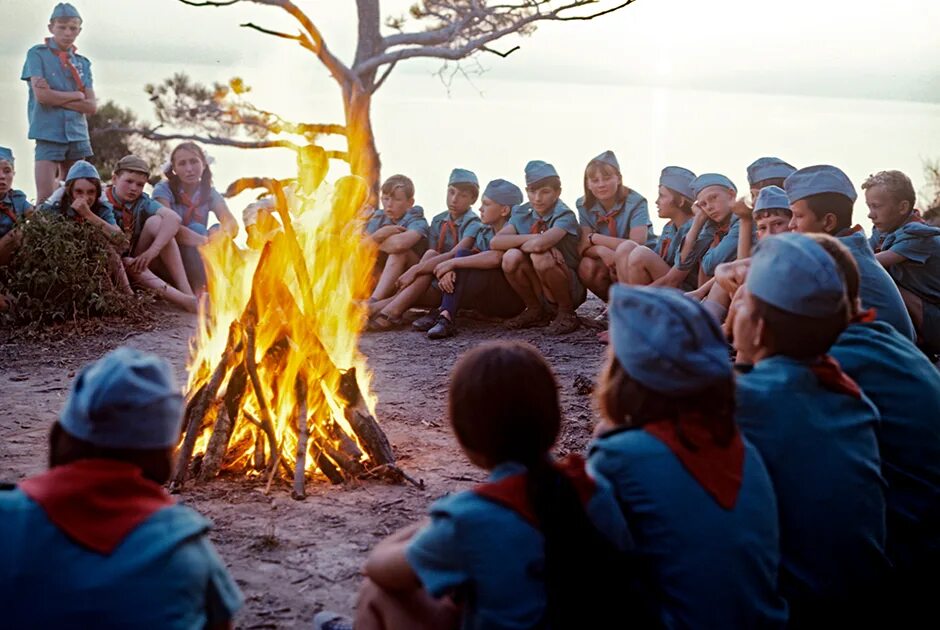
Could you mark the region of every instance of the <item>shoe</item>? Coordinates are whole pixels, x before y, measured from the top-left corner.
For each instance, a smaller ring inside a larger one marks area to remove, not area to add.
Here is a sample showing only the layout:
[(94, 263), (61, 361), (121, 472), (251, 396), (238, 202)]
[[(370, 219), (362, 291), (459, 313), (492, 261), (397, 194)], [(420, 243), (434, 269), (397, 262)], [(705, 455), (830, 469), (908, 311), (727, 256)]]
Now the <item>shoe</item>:
[(343, 615), (330, 611), (323, 611), (316, 614), (313, 620), (314, 630), (353, 630), (353, 620)]
[(412, 329), (421, 332), (426, 332), (432, 328), (437, 322), (440, 315), (440, 309), (433, 309), (425, 315), (420, 317), (412, 323)]
[(540, 308), (536, 309), (526, 308), (523, 312), (507, 321), (505, 325), (509, 329), (515, 330), (541, 326), (544, 326), (547, 322), (547, 316), (545, 311)]
[(554, 335), (561, 335), (571, 333), (579, 328), (580, 322), (576, 314), (572, 311), (559, 311), (549, 326), (547, 333)]
[(404, 321), (399, 317), (391, 317), (384, 313), (379, 312), (367, 321), (366, 330), (369, 332), (381, 332), (394, 330), (400, 328)]
[(429, 339), (442, 339), (452, 337), (457, 334), (457, 328), (453, 321), (442, 315), (437, 318), (436, 324), (428, 330), (427, 335)]

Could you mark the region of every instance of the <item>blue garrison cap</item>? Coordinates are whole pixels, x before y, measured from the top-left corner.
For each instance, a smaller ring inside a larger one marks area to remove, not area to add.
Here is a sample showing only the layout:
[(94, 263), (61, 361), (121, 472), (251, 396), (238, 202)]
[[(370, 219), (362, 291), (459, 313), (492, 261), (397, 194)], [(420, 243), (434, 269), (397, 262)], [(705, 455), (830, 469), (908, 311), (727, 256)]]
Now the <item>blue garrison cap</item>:
[(729, 357), (727, 341), (716, 319), (697, 301), (688, 298), (680, 291), (672, 288), (636, 287), (616, 284), (611, 288), (609, 310), (609, 332), (614, 354), (630, 377), (656, 392), (681, 396), (695, 393), (732, 378), (732, 366)]
[(14, 163), (14, 154), (10, 148), (0, 146), (0, 160), (8, 161), (12, 166)]
[(59, 3), (54, 8), (50, 18), (50, 22), (56, 19), (62, 19), (75, 18), (82, 19), (77, 9), (71, 3)]
[(747, 167), (747, 175), (749, 184), (752, 185), (765, 180), (787, 177), (797, 170), (797, 169), (788, 163), (776, 157), (761, 157)]
[(762, 240), (755, 250), (746, 282), (749, 292), (764, 302), (790, 313), (810, 317), (827, 317), (838, 312), (844, 298), (845, 290), (843, 277), (833, 258), (817, 243), (807, 236), (796, 233), (784, 233)]
[(469, 170), (460, 168), (454, 168), (451, 172), (448, 182), (448, 185), (459, 184), (471, 184), (479, 187), (479, 182), (476, 174)]
[(554, 166), (541, 160), (532, 160), (527, 163), (525, 167), (525, 180), (527, 186), (549, 177), (558, 177), (558, 174)]
[(523, 203), (523, 196), (522, 192), (517, 186), (510, 182), (502, 179), (497, 179), (489, 182), (486, 187), (482, 196), (485, 197), (498, 204), (509, 206), (514, 206)]
[(857, 199), (856, 190), (846, 174), (839, 168), (829, 165), (816, 165), (797, 170), (784, 181), (784, 188), (791, 204), (810, 196), (825, 193), (835, 193), (842, 194), (853, 202)]
[(62, 427), (69, 435), (101, 447), (139, 449), (156, 449), (174, 447), (179, 440), (183, 410), (182, 397), (171, 367), (166, 361), (154, 355), (126, 347), (120, 347), (99, 360), (84, 367), (75, 380), (59, 419)]
[(685, 168), (676, 166), (667, 166), (662, 171), (659, 181), (659, 185), (666, 187), (692, 200), (696, 197), (692, 187), (692, 183), (696, 178), (695, 173)]
[(619, 163), (613, 151), (611, 150), (607, 150), (592, 159), (591, 162), (600, 162), (608, 165), (620, 172), (620, 168)]
[(706, 188), (712, 186), (721, 186), (730, 189), (735, 192), (737, 191), (736, 187), (732, 181), (727, 177), (723, 175), (715, 173), (708, 173), (697, 176), (691, 184), (692, 191), (696, 197)]
[(781, 188), (777, 186), (768, 186), (760, 190), (754, 205), (753, 212), (756, 213), (760, 211), (774, 209), (783, 209), (789, 211), (789, 201), (786, 192)]
[(100, 179), (100, 176), (96, 168), (90, 163), (84, 160), (80, 160), (75, 162), (69, 170), (65, 180), (66, 183), (77, 179)]

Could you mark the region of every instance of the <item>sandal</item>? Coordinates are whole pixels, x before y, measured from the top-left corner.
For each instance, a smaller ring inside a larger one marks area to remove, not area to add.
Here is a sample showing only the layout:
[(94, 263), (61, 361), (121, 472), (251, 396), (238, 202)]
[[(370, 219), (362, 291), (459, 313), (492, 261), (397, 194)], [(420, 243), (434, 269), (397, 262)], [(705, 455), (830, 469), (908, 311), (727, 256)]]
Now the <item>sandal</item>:
[(580, 322), (576, 314), (572, 311), (560, 311), (552, 321), (547, 331), (550, 335), (559, 335), (568, 334), (576, 330), (580, 327)]
[(547, 322), (547, 315), (544, 309), (538, 308), (527, 308), (519, 314), (506, 322), (506, 327), (513, 330), (522, 329), (540, 326), (544, 326)]
[(366, 326), (366, 330), (370, 332), (379, 332), (395, 330), (402, 326), (403, 322), (402, 318), (398, 317), (392, 317), (382, 311), (368, 319)]

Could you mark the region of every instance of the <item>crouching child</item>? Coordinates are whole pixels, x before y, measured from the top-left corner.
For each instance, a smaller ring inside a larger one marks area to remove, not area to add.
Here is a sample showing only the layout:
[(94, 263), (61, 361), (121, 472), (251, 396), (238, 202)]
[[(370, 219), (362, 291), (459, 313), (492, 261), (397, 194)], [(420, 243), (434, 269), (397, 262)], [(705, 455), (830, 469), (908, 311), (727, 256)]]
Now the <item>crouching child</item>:
[(15, 160), (12, 151), (6, 147), (0, 147), (0, 267), (8, 264), (21, 241), (22, 237), (18, 224), (33, 211), (33, 206), (29, 203), (25, 194), (21, 191), (13, 188), (13, 184), (15, 173)]

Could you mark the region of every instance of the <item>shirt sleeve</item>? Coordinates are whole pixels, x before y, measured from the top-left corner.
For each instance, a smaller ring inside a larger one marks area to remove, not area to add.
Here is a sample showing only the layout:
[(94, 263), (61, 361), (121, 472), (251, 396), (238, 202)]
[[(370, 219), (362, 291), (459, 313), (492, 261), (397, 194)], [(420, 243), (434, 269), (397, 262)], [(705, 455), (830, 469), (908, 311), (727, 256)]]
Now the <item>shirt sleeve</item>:
[(641, 198), (638, 204), (634, 208), (630, 217), (630, 221), (628, 226), (628, 230), (637, 227), (646, 227), (650, 225), (650, 221), (647, 201), (645, 198)]
[(166, 180), (162, 180), (154, 186), (152, 196), (154, 199), (159, 198), (166, 200), (168, 206), (173, 200), (173, 195)]
[(85, 74), (83, 78), (83, 82), (86, 88), (92, 88), (93, 90), (94, 84), (92, 70), (92, 64), (90, 60), (84, 57), (85, 70)]
[(150, 216), (154, 215), (164, 206), (152, 198), (148, 198), (146, 204), (143, 208), (144, 213)]
[(899, 255), (912, 262), (923, 264), (933, 255), (940, 255), (940, 247), (938, 247), (938, 240), (934, 237), (924, 238), (908, 235), (902, 235), (891, 244), (887, 251), (891, 251)]
[(21, 79), (28, 82), (33, 77), (43, 77), (43, 69), (41, 57), (39, 51), (33, 48), (28, 51), (22, 72)]
[(556, 227), (564, 229), (569, 234), (575, 236), (579, 236), (580, 232), (576, 216), (572, 211), (566, 210), (552, 223), (551, 227), (554, 228)]
[(718, 265), (735, 259), (737, 255), (738, 240), (740, 236), (739, 222), (736, 222), (729, 231), (715, 247), (709, 250), (703, 255), (701, 263), (702, 269), (706, 276), (713, 276)]
[(477, 235), (479, 234), (483, 227), (482, 221), (475, 219), (465, 224), (459, 240), (470, 238), (476, 240)]
[(206, 594), (206, 605), (207, 627), (214, 627), (228, 622), (243, 605), (243, 596), (210, 542), (204, 538), (200, 542), (210, 568)]
[(407, 229), (413, 231), (415, 231), (422, 235), (424, 238), (428, 238), (430, 234), (430, 229), (426, 220), (422, 217), (418, 217), (408, 222)]
[(112, 225), (117, 225), (113, 210), (111, 206), (102, 204), (102, 211), (98, 216), (109, 224)]
[(584, 206), (584, 198), (582, 197), (576, 201), (577, 216), (580, 225), (596, 231), (596, 227), (594, 223), (593, 218)]
[(707, 251), (713, 237), (712, 231), (703, 227), (698, 236), (691, 252), (686, 259), (682, 259), (681, 254), (682, 246), (681, 242), (676, 251), (675, 267), (682, 271), (690, 271), (700, 262)]
[(435, 597), (439, 597), (469, 580), (469, 575), (462, 565), (459, 542), (456, 532), (456, 524), (451, 516), (445, 513), (432, 513), (432, 521), (415, 535), (406, 548), (406, 559), (427, 591)]

